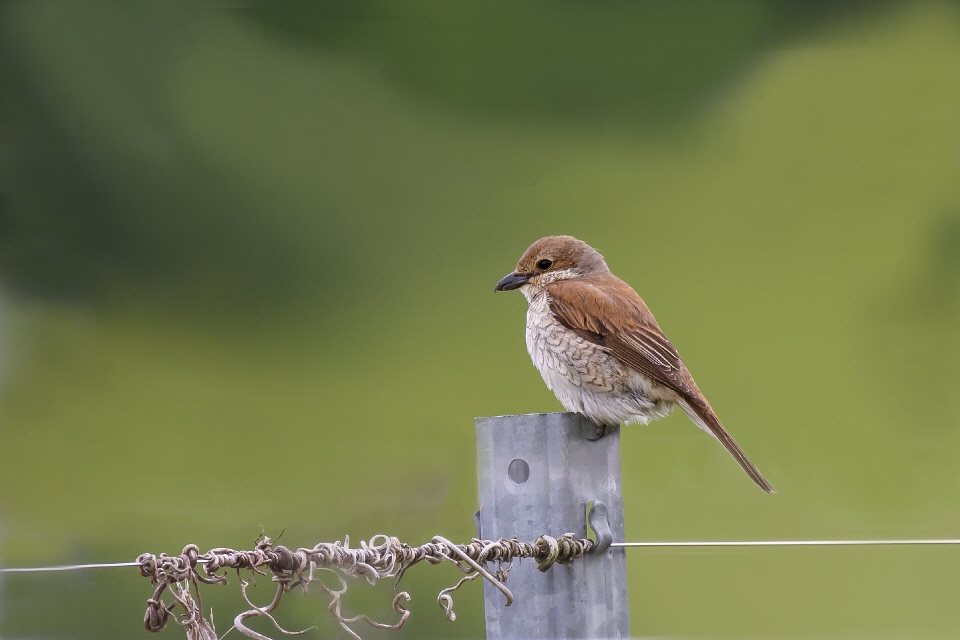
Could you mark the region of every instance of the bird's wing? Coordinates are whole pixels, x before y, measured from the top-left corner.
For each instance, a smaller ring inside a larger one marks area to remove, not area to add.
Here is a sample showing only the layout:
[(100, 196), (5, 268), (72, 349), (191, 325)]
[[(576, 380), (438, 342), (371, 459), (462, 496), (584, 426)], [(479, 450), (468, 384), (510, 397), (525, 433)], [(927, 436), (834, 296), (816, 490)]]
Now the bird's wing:
[(694, 423), (718, 439), (759, 487), (768, 493), (773, 492), (773, 488), (746, 456), (731, 436), (722, 425), (709, 403), (700, 391), (676, 350), (662, 332), (640, 296), (628, 285), (614, 276), (606, 275), (600, 280), (586, 279), (558, 281), (547, 286), (550, 308), (557, 321), (583, 338), (607, 349), (617, 360), (681, 395), (679, 403)]
[(588, 279), (558, 281), (547, 286), (550, 308), (557, 321), (583, 338), (604, 347), (619, 361), (685, 397), (695, 398), (700, 394), (672, 343), (664, 336), (643, 300), (626, 283), (611, 275), (596, 283)]

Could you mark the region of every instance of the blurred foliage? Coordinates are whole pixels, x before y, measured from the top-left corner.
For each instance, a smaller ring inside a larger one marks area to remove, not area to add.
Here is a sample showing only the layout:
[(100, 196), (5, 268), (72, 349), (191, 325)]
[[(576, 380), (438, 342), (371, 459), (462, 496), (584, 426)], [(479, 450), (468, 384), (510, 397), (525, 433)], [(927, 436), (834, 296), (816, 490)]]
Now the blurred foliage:
[[(328, 184), (301, 206), (317, 226), (303, 239), (303, 226), (283, 225), (284, 214), (263, 219), (256, 189), (243, 189), (230, 171), (195, 148), (192, 134), (178, 125), (176, 68), (196, 45), (197, 12), (168, 7), (62, 6), (45, 3), (28, 17), (48, 41), (21, 44), (12, 33), (3, 69), (6, 150), (12, 170), (2, 211), (3, 263), (10, 282), (30, 290), (88, 297), (118, 286), (196, 288), (203, 298), (247, 304), (252, 298), (286, 298), (294, 279), (312, 280), (365, 248), (341, 221), (346, 212), (359, 213), (355, 197)], [(828, 16), (848, 16), (863, 10), (861, 3), (686, 0), (682, 2), (443, 2), (258, 3), (226, 13), (272, 27), (279, 42), (296, 42), (362, 63), (411, 91), (489, 121), (544, 126), (584, 126), (594, 129), (673, 127), (704, 109), (765, 50)], [(342, 159), (339, 146), (355, 139), (301, 111), (313, 107), (315, 118), (335, 118), (343, 104), (334, 99), (323, 113), (320, 75), (301, 75), (293, 113), (285, 114), (292, 135), (316, 135), (317, 149), (328, 148), (332, 161), (377, 162), (376, 153)], [(373, 149), (407, 143), (393, 128), (397, 120), (364, 103)], [(344, 166), (318, 166), (313, 179), (334, 178)], [(87, 21), (104, 33), (94, 40), (74, 27)], [(393, 228), (390, 237), (414, 242), (416, 234)], [(370, 178), (391, 179), (385, 166)], [(72, 91), (71, 100), (59, 101), (57, 91)], [(242, 98), (256, 112), (257, 95)], [(260, 84), (235, 88), (259, 94)], [(274, 119), (258, 111), (247, 117)]]
[[(130, 559), (145, 550), (176, 552), (184, 545), (247, 547), (263, 527), (290, 545), (389, 532), (417, 544), (437, 534), (469, 539), (476, 496), (472, 416), (560, 409), (524, 353), (521, 296), (490, 293), (530, 241), (550, 233), (572, 233), (599, 247), (614, 270), (646, 298), (729, 428), (780, 492), (771, 498), (755, 490), (721, 449), (680, 415), (623, 434), (627, 534), (630, 539), (947, 537), (957, 535), (960, 354), (960, 15), (954, 3), (704, 2), (363, 2), (253, 4), (8, 2), (0, 5), (0, 268), (5, 288), (0, 311), (0, 558), (4, 565)], [(952, 549), (785, 550), (630, 554), (633, 632), (646, 635), (949, 637), (957, 634)], [(5, 637), (129, 637), (137, 635), (148, 584), (120, 572), (65, 577), (19, 576), (0, 584), (0, 633)], [(466, 587), (457, 600), (458, 622), (446, 623), (432, 598), (456, 573), (420, 567), (405, 578), (415, 614), (402, 634), (368, 633), (364, 637), (481, 637), (481, 589)], [(335, 634), (315, 593), (282, 612), (291, 627), (320, 623), (323, 637)], [(389, 584), (370, 591), (357, 584), (347, 604), (389, 620)], [(207, 590), (223, 629), (240, 596)]]
[(566, 120), (594, 126), (658, 126), (702, 110), (710, 97), (753, 62), (758, 53), (831, 16), (861, 13), (864, 3), (790, 2), (765, 0), (650, 2), (531, 1), (521, 3), (499, 0), (463, 3), (447, 0), (407, 3), (380, 0), (338, 1), (316, 5), (278, 2), (254, 5), (249, 13), (262, 23), (301, 37), (304, 43), (331, 51), (344, 52), (368, 62), (405, 85), (465, 111), (497, 119), (520, 117), (529, 122)]

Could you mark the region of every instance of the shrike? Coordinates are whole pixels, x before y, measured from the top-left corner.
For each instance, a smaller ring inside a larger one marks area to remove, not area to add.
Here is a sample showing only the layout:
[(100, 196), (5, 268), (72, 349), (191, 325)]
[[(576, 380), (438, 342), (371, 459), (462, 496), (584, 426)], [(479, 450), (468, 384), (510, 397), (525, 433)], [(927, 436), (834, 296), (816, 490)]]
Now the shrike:
[(758, 486), (770, 494), (774, 490), (726, 431), (670, 341), (665, 337), (643, 299), (627, 284), (612, 274), (602, 256), (587, 244), (571, 236), (550, 236), (534, 242), (521, 257), (515, 270), (497, 283), (496, 292), (520, 288), (529, 303), (526, 325), (526, 345), (532, 359), (546, 383), (567, 410), (583, 414), (602, 428), (630, 422), (646, 423), (666, 415), (678, 404), (695, 424), (717, 438)]

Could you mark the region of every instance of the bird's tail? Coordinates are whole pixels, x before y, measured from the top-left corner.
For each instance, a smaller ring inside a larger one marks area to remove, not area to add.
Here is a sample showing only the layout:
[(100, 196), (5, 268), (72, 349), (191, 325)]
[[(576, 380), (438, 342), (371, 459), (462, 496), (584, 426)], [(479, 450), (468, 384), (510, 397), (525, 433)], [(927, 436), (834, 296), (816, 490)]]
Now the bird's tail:
[(731, 436), (722, 425), (710, 406), (705, 400), (699, 401), (695, 399), (681, 399), (679, 404), (694, 423), (718, 439), (754, 482), (767, 493), (775, 493), (774, 489), (757, 468), (746, 456)]

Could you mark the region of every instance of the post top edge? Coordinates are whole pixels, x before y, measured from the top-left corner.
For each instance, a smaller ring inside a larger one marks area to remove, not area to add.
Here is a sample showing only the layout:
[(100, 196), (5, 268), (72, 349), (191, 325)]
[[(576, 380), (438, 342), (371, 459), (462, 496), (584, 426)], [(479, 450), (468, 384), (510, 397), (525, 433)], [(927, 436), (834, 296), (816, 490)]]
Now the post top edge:
[(495, 419), (521, 417), (546, 416), (558, 415), (556, 416), (578, 416), (582, 415), (575, 412), (534, 412), (536, 413), (518, 414), (508, 414), (489, 416), (482, 416), (473, 418), (475, 421), (480, 420)]

